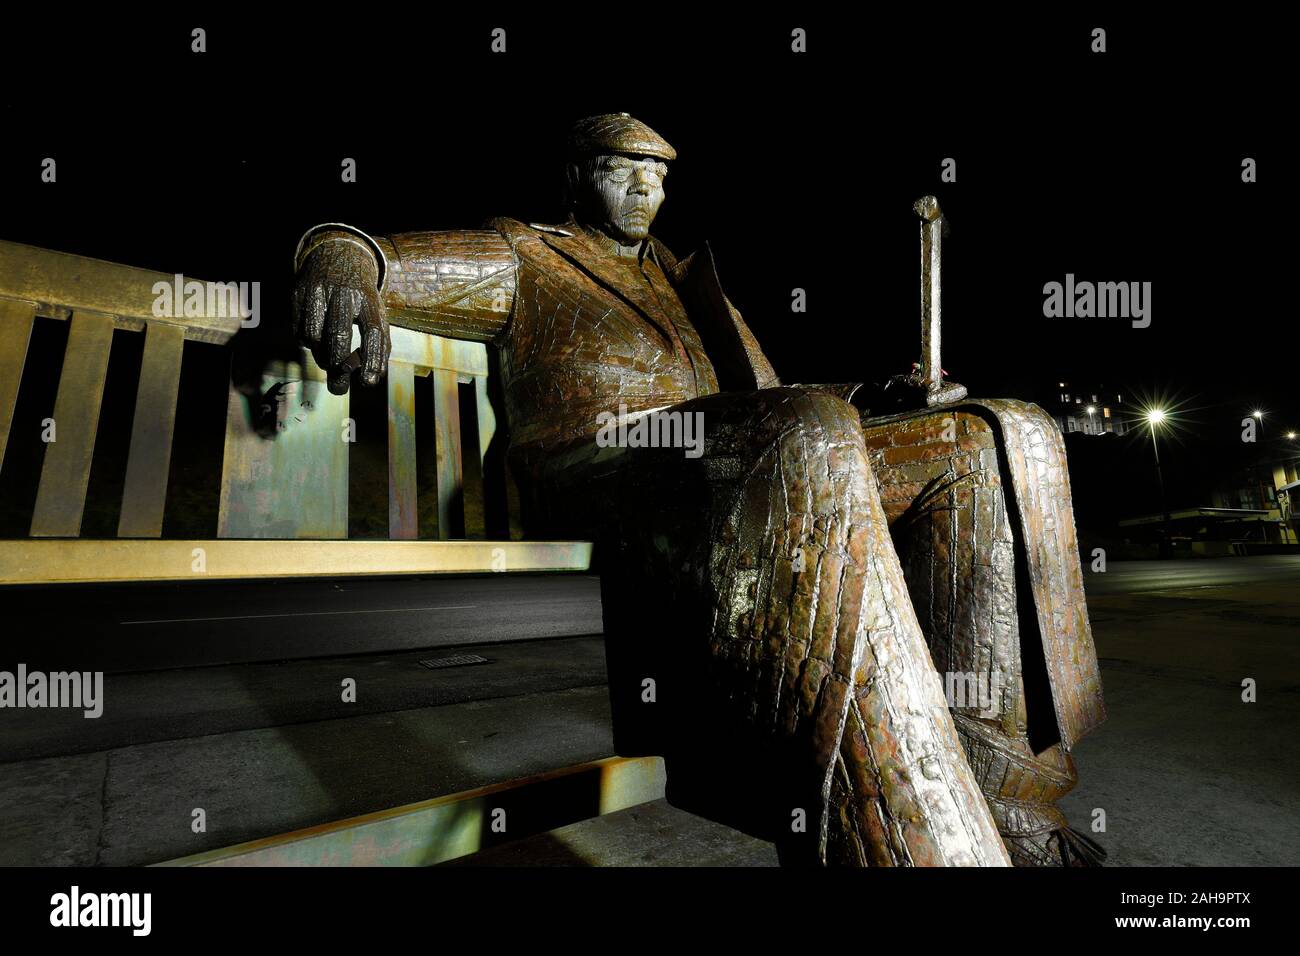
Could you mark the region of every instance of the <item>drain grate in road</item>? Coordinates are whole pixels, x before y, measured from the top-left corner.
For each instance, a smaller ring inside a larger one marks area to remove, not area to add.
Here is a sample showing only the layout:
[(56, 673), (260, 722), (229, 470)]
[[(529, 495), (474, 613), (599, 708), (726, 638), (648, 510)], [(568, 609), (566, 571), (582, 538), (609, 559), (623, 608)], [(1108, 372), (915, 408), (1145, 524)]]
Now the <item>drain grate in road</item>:
[(488, 658), (475, 654), (461, 654), (448, 657), (429, 659), (420, 659), (419, 664), (427, 668), (436, 669), (465, 666), (469, 665), (491, 663)]

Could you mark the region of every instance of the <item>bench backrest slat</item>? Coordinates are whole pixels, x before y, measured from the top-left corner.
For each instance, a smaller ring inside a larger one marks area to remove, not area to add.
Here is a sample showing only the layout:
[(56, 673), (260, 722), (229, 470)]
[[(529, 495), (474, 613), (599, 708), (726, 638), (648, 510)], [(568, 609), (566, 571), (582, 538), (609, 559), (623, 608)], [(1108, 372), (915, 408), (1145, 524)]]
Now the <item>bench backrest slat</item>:
[[(114, 330), (145, 333), (117, 526), (118, 537), (156, 538), (162, 536), (185, 341), (226, 345), (241, 331), (240, 316), (228, 314), (228, 299), (210, 296), (196, 308), (157, 310), (158, 289), (166, 286), (174, 306), (179, 289), (197, 281), (0, 240), (0, 463), (7, 447), (36, 318), (71, 322), (53, 414), (55, 437), (46, 447), (29, 534), (34, 537), (80, 537)], [(281, 428), (272, 442), (256, 433), (250, 400), (231, 387), (228, 394), (217, 536), (232, 538), (347, 538), (350, 439), (349, 396), (331, 396), (319, 368), (305, 350), (298, 362), (282, 362), (265, 369), (262, 392), (271, 390)], [(416, 418), (418, 388), (433, 389), (438, 537), (451, 537), (454, 511), (466, 494), (481, 495), (479, 483), (467, 491), (459, 385), (472, 385), (478, 448), (468, 450), (482, 468), (493, 442), (504, 440), (489, 398), (487, 346), (393, 326), (388, 383), (388, 535), (394, 540), (419, 538)], [(511, 537), (518, 537), (517, 498), (508, 477), (493, 486), (506, 488)], [(469, 537), (484, 537), (483, 508), (474, 508), (465, 530)]]

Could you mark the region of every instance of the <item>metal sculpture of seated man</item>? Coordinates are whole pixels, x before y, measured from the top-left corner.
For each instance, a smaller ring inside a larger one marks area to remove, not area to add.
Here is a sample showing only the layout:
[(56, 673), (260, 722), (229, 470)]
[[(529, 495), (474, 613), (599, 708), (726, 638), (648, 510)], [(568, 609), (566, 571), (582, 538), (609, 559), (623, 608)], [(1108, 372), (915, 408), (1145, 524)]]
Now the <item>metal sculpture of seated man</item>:
[[(915, 375), (867, 401), (856, 385), (784, 386), (720, 285), (708, 247), (680, 261), (650, 234), (674, 148), (627, 113), (580, 120), (571, 132), (567, 172), (568, 220), (556, 226), (493, 219), (485, 229), (378, 236), (333, 223), (305, 235), (296, 253), (295, 322), (336, 392), (346, 391), (353, 372), (371, 386), (386, 373), (390, 322), (499, 348), (513, 473), (520, 486), (529, 534), (591, 537), (598, 542), (616, 744), (620, 752), (665, 755), (669, 801), (777, 842), (784, 862), (861, 865), (1076, 865), (1099, 862), (1101, 848), (1069, 827), (1054, 802), (1076, 783), (1070, 747), (1103, 719), (1100, 683), (1085, 605), (1063, 447), (1053, 421), (1037, 407), (1014, 401), (972, 401), (938, 366), (938, 259), (942, 220), (934, 199), (922, 200), (924, 354)], [(609, 443), (612, 415), (624, 426), (659, 428), (668, 441)], [(669, 445), (685, 415), (700, 425), (703, 442), (691, 455)], [(360, 326), (361, 349), (352, 352), (353, 325)]]

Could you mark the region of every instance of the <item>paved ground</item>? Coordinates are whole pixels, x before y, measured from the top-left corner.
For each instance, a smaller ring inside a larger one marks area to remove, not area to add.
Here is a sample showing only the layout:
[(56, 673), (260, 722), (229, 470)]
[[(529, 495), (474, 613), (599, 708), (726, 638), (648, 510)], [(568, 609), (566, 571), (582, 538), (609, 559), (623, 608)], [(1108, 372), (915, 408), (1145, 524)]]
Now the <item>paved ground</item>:
[(441, 865), (446, 866), (675, 866), (702, 867), (779, 865), (775, 846), (670, 806), (661, 799), (505, 844)]
[[(251, 586), (188, 596), (61, 592), (56, 601), (26, 597), (24, 639), (51, 645), (60, 615), (101, 620), (105, 655), (126, 669), (107, 676), (110, 696), (98, 722), (57, 711), (0, 711), (0, 864), (54, 862), (123, 864), (152, 862), (605, 756), (611, 752), (601, 639), (552, 637), (554, 632), (582, 632), (600, 617), (594, 578), (545, 579), (367, 582), (331, 597), (331, 582)], [(1115, 865), (1300, 864), (1300, 559), (1263, 557), (1177, 562), (1112, 562), (1106, 575), (1088, 575), (1088, 589), (1110, 720), (1075, 751), (1082, 783), (1063, 803), (1076, 826), (1086, 827), (1096, 808), (1106, 812), (1106, 832), (1097, 834)], [(568, 855), (570, 862), (656, 865), (698, 859), (762, 862), (764, 849), (665, 807), (570, 827), (511, 852)], [(493, 659), (490, 664), (432, 672), (417, 662), (459, 649), (444, 614), (409, 609), (464, 603), (489, 602), (481, 643), (466, 648)], [(127, 620), (232, 617), (246, 623), (182, 621), (148, 637), (123, 636)], [(228, 659), (254, 662), (143, 673), (137, 668)], [(358, 703), (342, 704), (337, 691), (344, 676), (358, 679)], [(194, 807), (208, 811), (208, 833), (195, 836), (189, 826)], [(1258, 702), (1241, 703), (1241, 680), (1256, 679)], [(316, 610), (375, 612), (319, 615)]]
[[(1098, 808), (1106, 812), (1106, 832), (1096, 834), (1114, 865), (1300, 865), (1300, 581), (1300, 558), (1288, 556), (1111, 564), (1108, 574), (1088, 576), (1089, 604), (1109, 715), (1107, 723), (1075, 749), (1081, 783), (1061, 804), (1078, 828), (1086, 824)], [(1242, 680), (1256, 681), (1257, 702), (1242, 702)]]
[[(1105, 831), (1092, 833), (1108, 850), (1110, 866), (1300, 866), (1300, 559), (1289, 556), (1177, 562), (1129, 562), (1111, 565), (1106, 575), (1088, 575), (1087, 591), (1109, 713), (1109, 721), (1075, 750), (1082, 783), (1061, 804), (1077, 828), (1090, 832), (1095, 810), (1104, 810)], [(776, 865), (775, 848), (659, 802), (504, 845), (448, 865), (580, 865), (585, 866)], [(1250, 676), (1258, 683), (1257, 703), (1243, 703), (1241, 681)]]
[[(600, 686), (166, 740), (75, 755), (0, 764), (0, 865), (136, 865), (153, 863), (597, 759), (612, 753), (607, 692)], [(193, 810), (205, 810), (207, 831), (192, 833)]]
[[(68, 755), (263, 728), (287, 727), (321, 721), (590, 687), (603, 688), (607, 681), (603, 637), (549, 639), (382, 654), (134, 673), (110, 673), (105, 676), (103, 715), (89, 720), (77, 709), (3, 710), (4, 734), (0, 736), (0, 763), (38, 757)], [(432, 669), (420, 664), (471, 652), (489, 663)], [(355, 700), (344, 701), (343, 680), (356, 681)]]

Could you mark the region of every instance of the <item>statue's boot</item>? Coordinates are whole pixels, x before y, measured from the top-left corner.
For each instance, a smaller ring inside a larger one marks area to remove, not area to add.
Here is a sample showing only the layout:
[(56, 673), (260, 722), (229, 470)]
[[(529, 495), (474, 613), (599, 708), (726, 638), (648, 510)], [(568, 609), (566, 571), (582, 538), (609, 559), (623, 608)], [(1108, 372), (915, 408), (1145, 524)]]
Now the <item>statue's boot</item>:
[(913, 609), (888, 530), (855, 408), (831, 394), (796, 387), (704, 397), (669, 410), (703, 415), (704, 454), (692, 459), (681, 448), (579, 449), (553, 460), (546, 498), (559, 503), (566, 489), (581, 489), (564, 507), (587, 507), (610, 516), (598, 547), (617, 750), (621, 753), (662, 753), (667, 757), (669, 801), (777, 842), (787, 863), (870, 865), (1009, 865), (1008, 857), (963, 751)]
[(1065, 815), (1056, 805), (1057, 800), (1076, 786), (1078, 778), (1073, 759), (1057, 743), (1035, 757), (1024, 737), (1007, 735), (997, 723), (958, 714), (954, 717), (960, 739), (1014, 865), (1020, 866), (1102, 866), (1107, 852), (1091, 838), (1070, 826)]
[(1059, 430), (1042, 409), (1019, 401), (973, 401), (863, 421), (864, 433), (910, 593), (938, 672), (944, 679), (952, 703), (957, 729), (970, 763), (1016, 865), (1095, 865), (1105, 852), (1088, 837), (1070, 829), (1055, 802), (1078, 782), (1071, 751), (1074, 743), (1104, 719), (1097, 660), (1087, 615), (1064, 449)]

